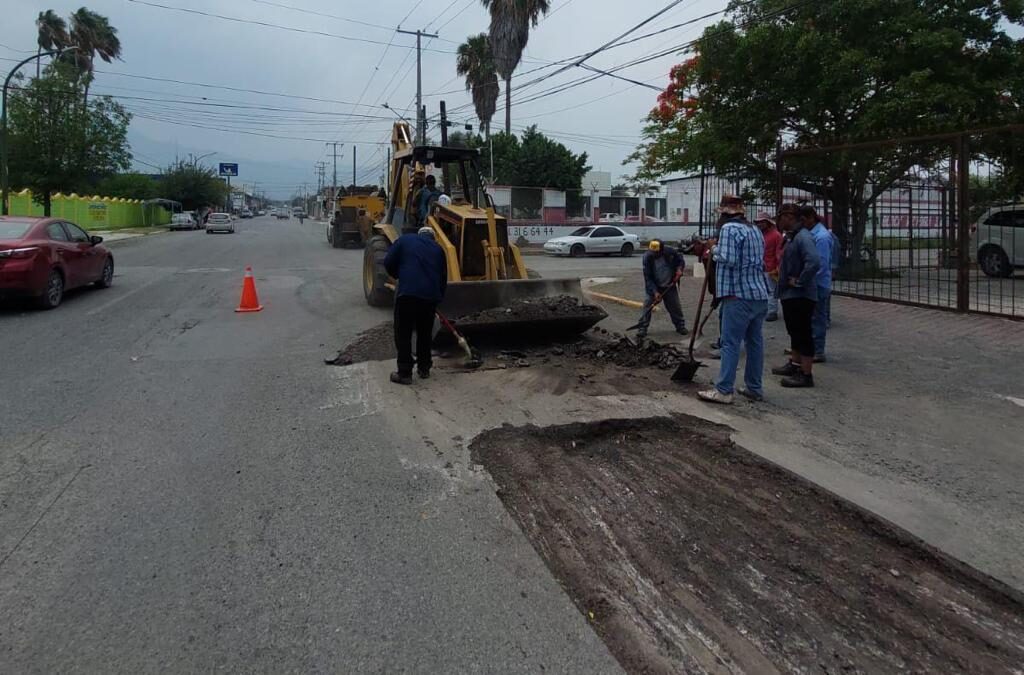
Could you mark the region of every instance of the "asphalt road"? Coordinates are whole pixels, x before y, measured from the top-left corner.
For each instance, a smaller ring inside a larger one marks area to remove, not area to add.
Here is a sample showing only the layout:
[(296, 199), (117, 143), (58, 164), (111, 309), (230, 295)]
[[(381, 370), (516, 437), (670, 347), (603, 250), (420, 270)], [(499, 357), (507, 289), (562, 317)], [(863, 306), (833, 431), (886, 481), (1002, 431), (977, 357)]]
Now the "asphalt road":
[[(328, 249), (319, 223), (260, 219), (239, 222), (234, 236), (181, 231), (114, 245), (118, 273), (112, 289), (74, 292), (52, 313), (0, 308), (0, 346), (6, 378), (0, 413), (0, 672), (302, 671), (306, 672), (615, 671), (616, 664), (503, 509), (485, 475), (445, 458), (464, 441), (443, 423), (419, 414), (422, 400), (383, 381), (385, 367), (334, 368), (321, 361), (358, 332), (390, 316), (365, 306), (359, 284), (361, 252)], [(235, 315), (245, 265), (253, 265), (263, 313)], [(418, 391), (446, 397), (443, 380)]]

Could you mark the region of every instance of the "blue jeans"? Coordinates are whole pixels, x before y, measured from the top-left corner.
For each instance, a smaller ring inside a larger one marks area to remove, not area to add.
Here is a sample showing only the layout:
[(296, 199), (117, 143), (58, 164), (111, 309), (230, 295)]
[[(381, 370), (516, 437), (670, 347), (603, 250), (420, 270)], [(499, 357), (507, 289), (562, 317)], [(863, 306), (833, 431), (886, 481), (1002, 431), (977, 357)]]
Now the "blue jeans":
[(773, 280), (771, 276), (766, 273), (766, 282), (769, 294), (768, 303), (768, 309), (767, 314), (771, 316), (778, 316), (778, 312), (779, 308), (777, 294), (778, 296), (778, 285), (777, 281)]
[(812, 332), (816, 356), (823, 356), (826, 352), (826, 337), (830, 313), (830, 301), (831, 293), (830, 289), (818, 286), (817, 300), (814, 313), (812, 319)]
[(762, 381), (764, 354), (764, 346), (762, 330), (769, 302), (762, 300), (747, 300), (736, 298), (723, 299), (720, 311), (722, 326), (720, 372), (715, 385), (719, 392), (732, 395), (739, 361), (741, 343), (746, 343), (746, 362), (744, 380), (747, 390), (754, 394), (763, 395)]

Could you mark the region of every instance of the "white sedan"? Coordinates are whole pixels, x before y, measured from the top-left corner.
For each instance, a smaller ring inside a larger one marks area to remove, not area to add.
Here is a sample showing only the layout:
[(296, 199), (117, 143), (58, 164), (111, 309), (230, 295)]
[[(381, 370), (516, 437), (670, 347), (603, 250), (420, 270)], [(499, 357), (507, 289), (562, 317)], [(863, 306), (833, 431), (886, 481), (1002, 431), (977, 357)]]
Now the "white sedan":
[(581, 227), (566, 236), (550, 239), (544, 245), (544, 252), (555, 255), (566, 255), (577, 257), (596, 253), (629, 256), (639, 247), (639, 237), (633, 234), (629, 234), (617, 227), (601, 225)]

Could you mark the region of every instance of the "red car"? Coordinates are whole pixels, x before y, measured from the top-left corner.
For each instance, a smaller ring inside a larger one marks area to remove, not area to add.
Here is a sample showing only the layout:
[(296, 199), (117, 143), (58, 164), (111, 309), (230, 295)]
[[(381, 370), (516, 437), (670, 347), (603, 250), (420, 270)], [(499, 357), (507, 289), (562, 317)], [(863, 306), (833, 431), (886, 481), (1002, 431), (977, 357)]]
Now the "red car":
[(112, 283), (114, 268), (113, 255), (101, 243), (103, 238), (90, 235), (77, 225), (58, 218), (40, 218), (13, 216), (0, 216), (0, 296), (27, 296), (35, 299), (40, 307), (51, 310), (61, 303), (66, 290), (90, 284), (106, 289)]

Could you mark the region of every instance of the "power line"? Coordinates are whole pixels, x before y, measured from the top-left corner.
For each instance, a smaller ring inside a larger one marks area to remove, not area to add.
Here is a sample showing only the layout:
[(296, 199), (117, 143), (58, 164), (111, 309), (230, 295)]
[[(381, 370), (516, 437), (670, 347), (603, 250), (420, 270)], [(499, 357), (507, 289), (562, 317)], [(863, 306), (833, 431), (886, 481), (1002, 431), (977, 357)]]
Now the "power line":
[[(226, 85), (192, 81), (129, 73), (96, 69), (95, 73), (135, 79), (169, 83), (181, 85), (243, 93), (251, 93), (260, 95), (295, 99), (315, 102), (375, 108), (379, 106), (328, 98), (314, 97), (296, 94), (237, 87)], [(0, 57), (0, 61), (16, 62), (21, 59), (15, 59)], [(406, 112), (412, 109), (395, 108)]]
[[(128, 2), (167, 10), (203, 16), (211, 18), (216, 18), (227, 21), (252, 25), (305, 34), (315, 35), (337, 39), (373, 44), (385, 45), (386, 43), (380, 40), (342, 35), (315, 30), (305, 29), (255, 20), (247, 19), (187, 8), (165, 5), (144, 0), (128, 0)], [(431, 49), (425, 51), (431, 51), (437, 53), (454, 54), (455, 52), (448, 50)]]

